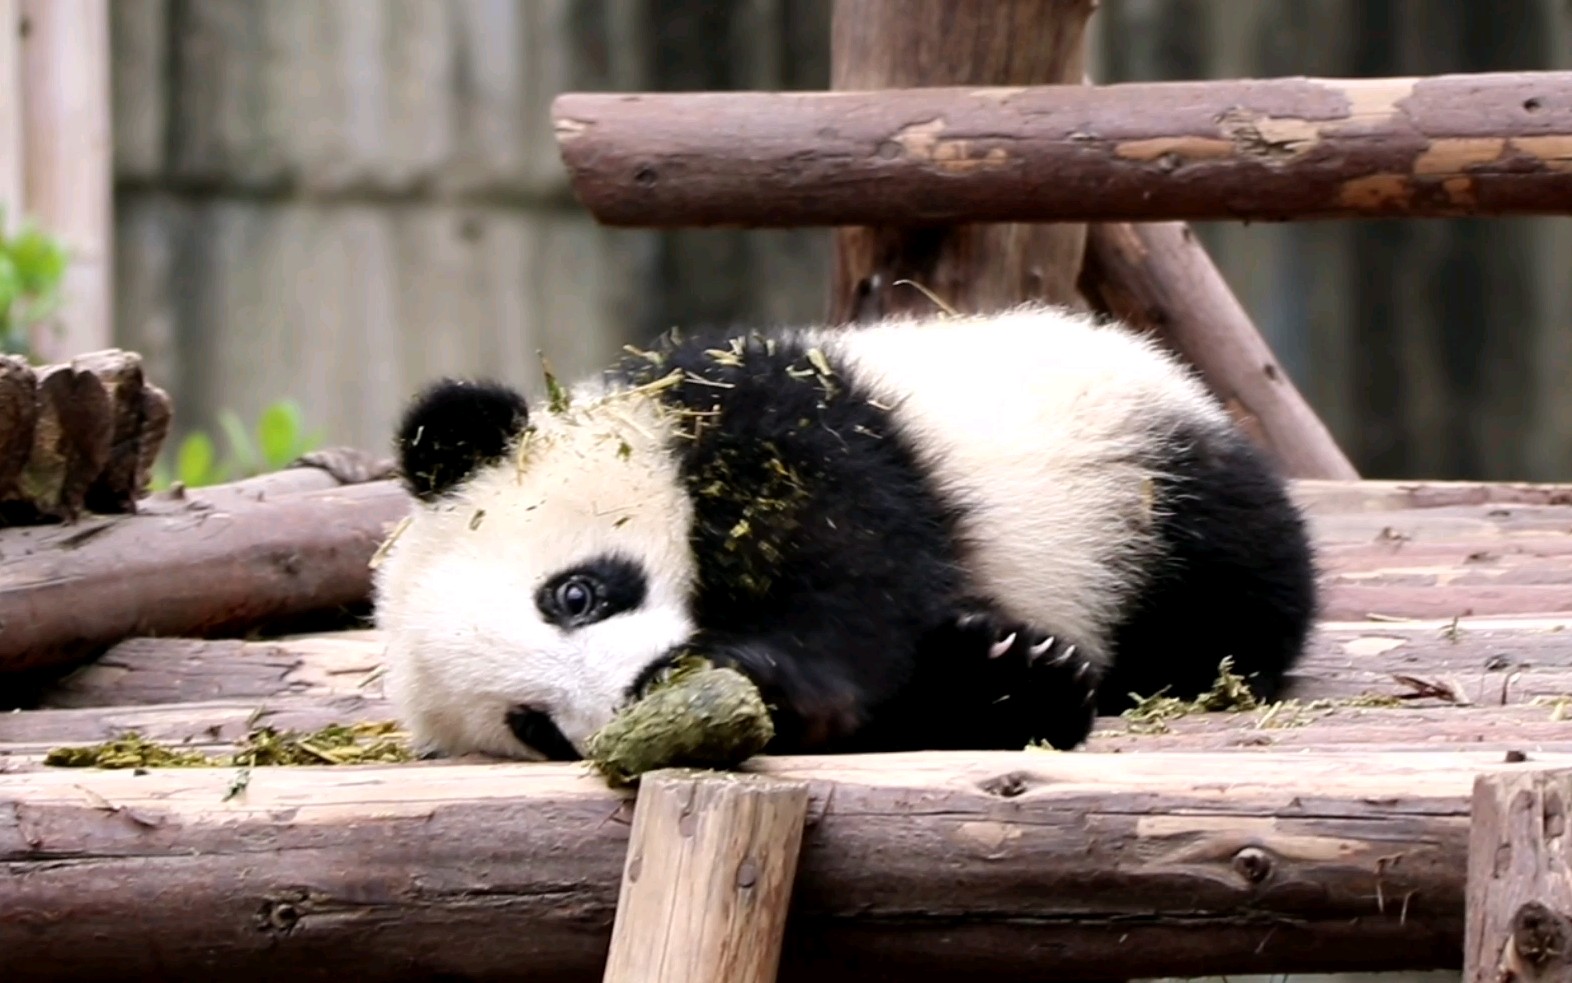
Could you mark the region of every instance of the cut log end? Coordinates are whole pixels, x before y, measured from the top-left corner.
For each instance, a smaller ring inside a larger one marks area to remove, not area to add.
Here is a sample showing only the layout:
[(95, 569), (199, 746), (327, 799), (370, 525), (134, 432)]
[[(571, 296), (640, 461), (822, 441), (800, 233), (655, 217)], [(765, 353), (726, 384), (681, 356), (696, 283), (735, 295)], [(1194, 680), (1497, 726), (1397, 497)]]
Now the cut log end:
[(27, 525), (76, 520), (85, 512), (112, 514), (133, 512), (149, 485), (152, 465), (168, 433), (173, 412), (168, 395), (146, 382), (139, 354), (108, 348), (77, 357), (69, 362), (33, 368), (16, 356), (0, 359), (0, 525)]

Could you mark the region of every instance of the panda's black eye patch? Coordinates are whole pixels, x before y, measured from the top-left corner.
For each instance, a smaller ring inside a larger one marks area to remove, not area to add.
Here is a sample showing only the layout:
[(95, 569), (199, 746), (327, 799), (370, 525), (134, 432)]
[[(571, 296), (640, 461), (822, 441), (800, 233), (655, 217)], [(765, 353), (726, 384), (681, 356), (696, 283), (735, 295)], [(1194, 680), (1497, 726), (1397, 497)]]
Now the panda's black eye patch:
[(635, 608), (643, 603), (647, 590), (646, 577), (639, 566), (621, 557), (607, 556), (561, 571), (546, 581), (536, 592), (535, 602), (542, 616), (549, 622), (565, 629), (583, 627)]

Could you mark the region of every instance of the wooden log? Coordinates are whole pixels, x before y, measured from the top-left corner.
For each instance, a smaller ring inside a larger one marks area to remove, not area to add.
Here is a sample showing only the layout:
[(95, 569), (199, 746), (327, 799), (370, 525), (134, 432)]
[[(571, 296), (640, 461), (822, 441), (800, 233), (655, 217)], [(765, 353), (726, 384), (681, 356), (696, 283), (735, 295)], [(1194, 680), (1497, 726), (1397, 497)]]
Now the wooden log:
[(254, 726), (265, 725), (276, 729), (315, 730), (334, 724), (389, 721), (396, 715), (379, 693), (296, 696), (283, 695), (264, 699), (231, 698), (147, 706), (132, 705), (69, 709), (44, 709), (0, 714), (0, 748), (8, 755), (41, 755), (53, 746), (100, 743), (131, 731), (158, 743), (199, 747), (232, 746)]
[[(931, 229), (963, 223), (1298, 219), (1563, 214), (1572, 195), (1572, 171), (1563, 165), (1572, 133), (1572, 106), (1559, 96), (1572, 82), (1572, 72), (1506, 72), (1375, 79), (1295, 78), (1083, 85), (1028, 85), (974, 77), (901, 79), (904, 90), (803, 93), (563, 94), (551, 107), (560, 149), (578, 199), (605, 225), (650, 227), (731, 226), (766, 227), (865, 225)], [(836, 76), (835, 89), (877, 89), (883, 80)], [(879, 25), (908, 38), (904, 3)], [(998, 16), (999, 30), (1028, 38), (1036, 28)], [(891, 41), (889, 51), (917, 52)], [(945, 283), (924, 282), (945, 296)]]
[(808, 784), (759, 776), (669, 771), (650, 774), (641, 778), (603, 979), (608, 983), (772, 983), (776, 978), (808, 804)]
[(247, 502), (235, 500), (220, 508), (204, 507), (195, 499), (187, 507), (90, 520), (76, 527), (32, 527), (0, 531), (0, 672), (68, 665), (134, 635), (226, 635), (323, 612), (351, 611), (369, 598), (372, 555), (410, 506), (405, 492), (393, 481), (381, 481)]
[(1484, 774), (1475, 779), (1469, 849), (1463, 979), (1467, 983), (1547, 983), (1572, 979), (1572, 872), (1566, 839), (1567, 812), (1572, 803), (1572, 771), (1559, 770)]
[(1357, 471), (1290, 379), (1190, 229), (1181, 223), (1095, 224), (1089, 228), (1085, 263), (1080, 282), (1083, 294), (1103, 310), (1156, 337), (1191, 364), (1248, 433), (1273, 454), (1287, 475), (1297, 478), (1356, 480)]
[[(831, 72), (833, 90), (880, 90), (939, 85), (1012, 86), (1078, 81), (1084, 76), (1084, 34), (1095, 0), (997, 0), (988, 4), (955, 4), (946, 0), (836, 0), (832, 10)], [(832, 322), (862, 321), (900, 312), (934, 312), (933, 301), (905, 280), (930, 290), (954, 308), (969, 312), (993, 310), (1031, 299), (1079, 304), (1075, 281), (1082, 262), (1085, 228), (1078, 225), (977, 225), (968, 217), (946, 225), (935, 222), (915, 230), (882, 220), (839, 222), (834, 234), (829, 316)], [(674, 170), (649, 158), (649, 149), (622, 148), (647, 162), (634, 178), (653, 174), (653, 193), (664, 198), (674, 177), (708, 168), (709, 161), (696, 156)], [(922, 123), (907, 131), (913, 153), (946, 159), (948, 152), (931, 126)], [(584, 164), (572, 138), (563, 142), (572, 170)], [(598, 144), (600, 123), (596, 119), (585, 131)], [(862, 98), (883, 99), (889, 92), (873, 92)], [(757, 129), (747, 131), (743, 142), (752, 141)], [(796, 155), (815, 143), (796, 147)]]
[(58, 324), (40, 325), (31, 340), (35, 356), (46, 361), (62, 361), (81, 353), (107, 347), (112, 343), (112, 159), (109, 0), (20, 0), (24, 29), (22, 33), (26, 211), (42, 229), (62, 240), (72, 257), (65, 275)]
[(377, 679), (384, 648), (378, 631), (356, 630), (258, 642), (235, 639), (133, 638), (116, 644), (98, 658), (51, 685), (35, 705), (45, 708), (117, 707), (216, 700), (309, 696), (334, 697), (369, 692)]
[[(1089, 755), (1022, 752), (984, 755), (940, 754), (759, 760), (757, 771), (810, 785), (810, 818), (783, 955), (782, 980), (981, 977), (996, 981), (1451, 968), (1461, 965), (1470, 786), (1477, 770), (1572, 766), (1569, 755), (1538, 755), (1530, 765), (1503, 765), (1499, 753)], [(0, 948), (0, 976), (10, 981), (199, 976), (221, 952), (226, 979), (403, 980), (412, 975), (475, 979), (583, 980), (603, 971), (628, 838), (628, 802), (574, 765), (423, 765), (374, 768), (258, 768), (235, 796), (232, 769), (108, 772), (65, 769), (0, 776), (1, 912), (6, 912), (7, 944)]]
[(1300, 479), (1292, 482), (1292, 493), (1297, 503), (1308, 510), (1319, 513), (1404, 510), (1464, 505), (1572, 505), (1572, 484), (1450, 481), (1344, 480)]

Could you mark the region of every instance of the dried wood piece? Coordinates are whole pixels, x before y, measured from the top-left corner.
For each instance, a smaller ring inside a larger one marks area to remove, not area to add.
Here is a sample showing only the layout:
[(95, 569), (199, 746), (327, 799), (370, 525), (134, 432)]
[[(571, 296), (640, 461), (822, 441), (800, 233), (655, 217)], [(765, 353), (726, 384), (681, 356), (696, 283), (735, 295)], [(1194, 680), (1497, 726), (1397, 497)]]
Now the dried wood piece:
[(171, 414), (168, 396), (146, 382), (138, 354), (110, 349), (84, 354), (67, 363), (33, 368), (12, 357), (0, 362), (0, 424), (7, 428), (0, 442), (0, 520), (12, 525), (76, 520), (85, 511), (107, 514), (133, 512), (149, 481), (152, 464), (168, 432)]
[(35, 372), (23, 357), (12, 355), (0, 355), (0, 501), (13, 499), (20, 494), (19, 484), (23, 470), (31, 453), (38, 414)]
[[(1572, 71), (1447, 74), (1423, 78), (1225, 80), (1010, 88), (997, 77), (905, 78), (895, 84), (937, 87), (806, 93), (567, 93), (557, 97), (550, 112), (575, 195), (601, 223), (618, 226), (683, 227), (722, 225), (777, 227), (858, 225), (927, 228), (983, 222), (1271, 220), (1346, 217), (1562, 214), (1572, 194), (1572, 171), (1564, 166), (1572, 108), (1560, 95), (1572, 84)], [(887, 50), (909, 58), (930, 55), (900, 40), (918, 35), (899, 20), (909, 4), (889, 4)], [(999, 17), (997, 32), (1037, 38), (1037, 27)], [(955, 22), (994, 15), (966, 4), (943, 8)]]
[(111, 431), (107, 458), (86, 491), (85, 506), (92, 511), (107, 514), (133, 511), (137, 500), (145, 490), (149, 475), (142, 470), (144, 427), (144, 377), (140, 355), (118, 350), (107, 350), (80, 356), (71, 363), (79, 370), (91, 373), (103, 384), (109, 402)]
[(1556, 770), (1478, 775), (1473, 789), (1471, 838), (1469, 843), (1464, 974), (1464, 983), (1559, 983), (1572, 977), (1572, 867), (1566, 847), (1567, 817), (1572, 807), (1572, 771)]
[(605, 983), (772, 983), (776, 978), (808, 803), (808, 784), (763, 776), (666, 771), (650, 773), (639, 785), (604, 978)]
[[(1461, 963), (1471, 781), (1481, 768), (1572, 767), (1572, 755), (1532, 753), (1529, 766), (1501, 765), (1502, 753), (1430, 752), (1312, 756), (1296, 753), (1107, 755), (1030, 753), (843, 756), (761, 760), (759, 772), (809, 784), (812, 833), (804, 842), (780, 974), (783, 980), (986, 978), (995, 981), (1453, 968)], [(573, 764), (429, 764), (388, 767), (253, 769), (244, 791), (231, 796), (234, 769), (94, 772), (75, 769), (0, 775), (0, 814), (19, 821), (0, 828), (0, 910), (17, 913), (0, 954), (0, 977), (15, 981), (201, 976), (222, 951), (225, 980), (280, 979), (394, 981), (417, 975), (472, 979), (585, 980), (603, 971), (628, 841), (628, 801)], [(179, 905), (136, 901), (179, 897)]]
[(38, 406), (33, 445), (18, 482), (21, 500), (7, 504), (6, 517), (21, 516), (23, 521), (38, 521), (32, 518), (75, 520), (84, 508), (88, 488), (101, 472), (109, 458), (114, 428), (113, 408), (104, 383), (90, 371), (77, 368), (74, 364), (57, 364), (37, 370), (36, 398)]
[[(988, 4), (957, 4), (946, 0), (836, 0), (832, 16), (832, 89), (859, 90), (861, 100), (895, 98), (889, 90), (942, 85), (1011, 86), (1077, 81), (1083, 76), (1085, 27), (1096, 4), (1091, 0), (1003, 0)], [(903, 312), (936, 312), (932, 299), (905, 281), (913, 281), (963, 312), (989, 311), (1034, 299), (1079, 305), (1076, 284), (1087, 230), (1081, 225), (974, 225), (975, 218), (960, 216), (947, 225), (924, 216), (914, 224), (902, 219), (835, 222), (830, 319), (835, 322), (860, 321)], [(927, 116), (890, 129), (874, 155), (926, 155), (942, 169), (967, 170), (966, 146), (941, 140), (944, 120)], [(713, 146), (682, 162), (653, 160), (650, 144), (617, 146), (613, 152), (641, 159), (632, 187), (664, 198), (672, 182), (684, 183), (725, 162), (704, 156)], [(563, 150), (572, 170), (591, 163), (580, 152), (579, 140), (609, 150), (602, 140), (603, 119), (597, 118), (575, 136), (563, 135)], [(844, 175), (829, 176), (811, 149), (827, 142), (822, 130), (790, 153), (832, 186)], [(755, 121), (733, 145), (747, 154), (770, 154), (760, 143), (774, 143)], [(575, 175), (576, 191), (608, 177), (603, 171), (598, 179)], [(881, 178), (856, 190), (861, 198), (883, 185)], [(837, 171), (853, 163), (842, 157), (827, 169)], [(682, 224), (705, 224), (697, 214), (687, 214)], [(643, 140), (639, 135), (612, 133), (612, 139)], [(569, 96), (568, 109), (555, 118), (577, 117)]]
[(1190, 229), (1181, 223), (1099, 224), (1090, 227), (1080, 284), (1083, 293), (1103, 310), (1151, 334), (1190, 363), (1248, 433), (1273, 454), (1289, 477), (1354, 480), (1359, 474), (1282, 367)]
[(100, 518), (76, 527), (34, 527), (0, 530), (0, 672), (68, 665), (129, 637), (140, 635), (196, 636), (233, 634), (315, 613), (350, 612), (368, 600), (371, 580), (369, 560), (410, 505), (406, 493), (396, 483), (385, 481), (250, 501), (232, 496), (222, 507), (207, 506), (195, 499), (134, 515)]

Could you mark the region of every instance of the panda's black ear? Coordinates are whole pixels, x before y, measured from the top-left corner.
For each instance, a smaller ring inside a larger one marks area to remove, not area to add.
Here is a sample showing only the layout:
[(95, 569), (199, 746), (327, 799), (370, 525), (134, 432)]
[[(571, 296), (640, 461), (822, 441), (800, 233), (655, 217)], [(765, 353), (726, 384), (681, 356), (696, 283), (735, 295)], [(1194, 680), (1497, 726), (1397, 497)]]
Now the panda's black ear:
[(503, 459), (513, 441), (529, 422), (525, 397), (508, 386), (494, 382), (442, 379), (427, 386), (410, 401), (400, 422), (396, 437), (396, 451), (404, 484), (416, 498), (427, 503), (438, 498), (480, 468)]

